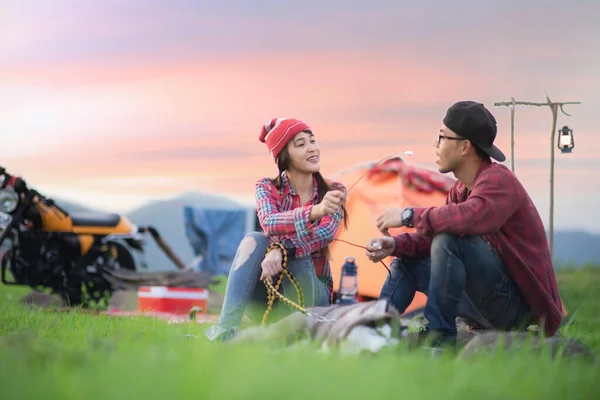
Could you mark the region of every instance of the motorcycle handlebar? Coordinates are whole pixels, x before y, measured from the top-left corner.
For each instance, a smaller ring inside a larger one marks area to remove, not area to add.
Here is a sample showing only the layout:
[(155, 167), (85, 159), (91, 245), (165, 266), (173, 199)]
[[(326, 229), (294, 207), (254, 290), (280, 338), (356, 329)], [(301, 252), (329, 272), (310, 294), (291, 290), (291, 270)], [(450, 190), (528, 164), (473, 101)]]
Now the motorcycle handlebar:
[[(32, 195), (37, 197), (47, 206), (56, 208), (66, 215), (69, 215), (68, 212), (56, 204), (52, 199), (48, 199), (37, 191), (38, 190), (28, 188), (25, 181), (21, 178), (17, 177), (13, 184), (15, 190), (19, 193), (23, 192), (27, 192)], [(6, 173), (5, 167), (0, 167), (0, 175), (4, 175), (5, 178), (1, 185), (2, 190), (12, 178), (11, 174)]]

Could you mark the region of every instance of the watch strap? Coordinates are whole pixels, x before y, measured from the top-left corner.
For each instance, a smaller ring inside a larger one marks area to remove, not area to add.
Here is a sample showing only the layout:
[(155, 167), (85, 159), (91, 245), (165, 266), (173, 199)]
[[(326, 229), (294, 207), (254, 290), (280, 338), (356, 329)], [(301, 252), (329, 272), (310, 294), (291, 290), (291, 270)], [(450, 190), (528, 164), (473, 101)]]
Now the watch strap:
[(292, 241), (288, 238), (284, 239), (283, 239), (281, 243), (285, 249), (287, 253), (289, 258), (294, 258), (295, 256), (296, 249)]

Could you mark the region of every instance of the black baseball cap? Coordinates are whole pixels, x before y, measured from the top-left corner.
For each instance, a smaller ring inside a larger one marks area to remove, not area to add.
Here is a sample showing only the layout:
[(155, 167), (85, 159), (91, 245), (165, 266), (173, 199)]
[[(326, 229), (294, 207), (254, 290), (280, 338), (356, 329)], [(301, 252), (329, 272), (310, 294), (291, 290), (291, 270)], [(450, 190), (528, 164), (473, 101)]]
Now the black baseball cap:
[(495, 119), (489, 110), (488, 111), (482, 103), (471, 101), (459, 101), (448, 108), (446, 115), (443, 120), (444, 125), (463, 138), (468, 140), (492, 158), (498, 161), (503, 162), (506, 158), (502, 151), (493, 144), (497, 133), (497, 124)]

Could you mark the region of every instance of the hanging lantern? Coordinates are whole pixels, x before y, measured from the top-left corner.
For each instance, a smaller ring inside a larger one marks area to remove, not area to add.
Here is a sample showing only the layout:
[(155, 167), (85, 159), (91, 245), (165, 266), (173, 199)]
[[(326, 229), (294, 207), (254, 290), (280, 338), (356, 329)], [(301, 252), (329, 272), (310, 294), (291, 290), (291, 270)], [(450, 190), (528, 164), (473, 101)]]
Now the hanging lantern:
[(574, 146), (573, 130), (567, 126), (563, 126), (559, 131), (558, 140), (558, 147), (561, 151), (561, 153), (571, 153)]

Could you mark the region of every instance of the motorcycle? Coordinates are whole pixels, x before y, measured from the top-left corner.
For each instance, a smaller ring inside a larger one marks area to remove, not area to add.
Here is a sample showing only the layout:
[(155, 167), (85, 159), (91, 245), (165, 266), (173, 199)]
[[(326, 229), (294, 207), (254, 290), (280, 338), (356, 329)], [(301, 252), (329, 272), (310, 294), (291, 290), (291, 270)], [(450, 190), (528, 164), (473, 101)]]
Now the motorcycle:
[[(25, 285), (37, 290), (49, 289), (60, 296), (67, 305), (87, 307), (113, 294), (113, 285), (106, 278), (107, 271), (137, 270), (134, 252), (144, 253), (144, 237), (148, 232), (161, 248), (180, 270), (186, 268), (182, 261), (175, 255), (153, 227), (137, 227), (124, 216), (113, 213), (80, 212), (69, 213), (53, 201), (28, 186), (22, 178), (9, 175), (4, 168), (0, 166), (0, 249), (6, 249), (0, 257), (1, 267), (1, 279), (4, 284)], [(12, 281), (8, 281), (8, 270), (12, 276)]]

